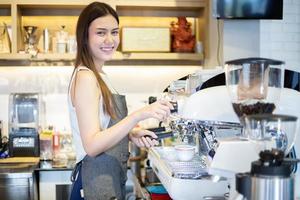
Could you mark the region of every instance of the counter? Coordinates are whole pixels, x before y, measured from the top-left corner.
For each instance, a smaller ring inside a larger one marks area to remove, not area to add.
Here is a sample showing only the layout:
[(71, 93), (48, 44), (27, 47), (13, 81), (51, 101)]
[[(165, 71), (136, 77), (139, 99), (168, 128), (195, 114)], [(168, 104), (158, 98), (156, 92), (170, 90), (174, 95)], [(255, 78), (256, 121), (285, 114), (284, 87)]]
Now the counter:
[(52, 161), (39, 161), (39, 157), (11, 157), (13, 158), (0, 159), (0, 192), (3, 199), (10, 200), (16, 200), (14, 199), (23, 200), (54, 200), (52, 199), (61, 200), (69, 199), (69, 195), (71, 190), (71, 183), (70, 179), (72, 171), (76, 163), (75, 160), (70, 160), (64, 165), (59, 165)]

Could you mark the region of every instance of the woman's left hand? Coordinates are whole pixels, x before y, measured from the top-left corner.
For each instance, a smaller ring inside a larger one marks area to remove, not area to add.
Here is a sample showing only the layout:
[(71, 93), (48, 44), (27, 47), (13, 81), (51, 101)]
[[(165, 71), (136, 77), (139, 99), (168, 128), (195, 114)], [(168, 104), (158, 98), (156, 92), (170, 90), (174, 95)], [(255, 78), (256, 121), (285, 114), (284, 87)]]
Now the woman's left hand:
[[(129, 136), (130, 140), (139, 147), (145, 147), (149, 148), (159, 144), (159, 142), (154, 138), (157, 138), (156, 134), (154, 132), (146, 130), (139, 128), (135, 128), (130, 132)], [(146, 136), (151, 136), (149, 137), (144, 137)]]

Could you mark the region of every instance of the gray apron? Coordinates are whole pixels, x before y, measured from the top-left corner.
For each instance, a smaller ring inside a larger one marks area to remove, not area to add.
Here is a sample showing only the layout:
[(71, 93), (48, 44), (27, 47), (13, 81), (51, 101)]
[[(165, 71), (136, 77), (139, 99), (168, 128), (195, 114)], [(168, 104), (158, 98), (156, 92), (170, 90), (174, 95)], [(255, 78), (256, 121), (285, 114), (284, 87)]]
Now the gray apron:
[[(85, 200), (105, 200), (116, 199), (121, 200), (125, 199), (125, 185), (127, 178), (127, 161), (129, 157), (128, 146), (128, 136), (122, 139), (119, 143), (110, 149), (103, 153), (102, 153), (95, 157), (85, 156), (82, 162), (82, 182)], [(111, 119), (109, 123), (108, 127), (111, 127), (122, 119), (127, 116), (127, 108), (126, 103), (125, 96), (117, 94), (113, 94), (113, 97), (117, 106), (116, 112), (117, 116), (116, 120)]]

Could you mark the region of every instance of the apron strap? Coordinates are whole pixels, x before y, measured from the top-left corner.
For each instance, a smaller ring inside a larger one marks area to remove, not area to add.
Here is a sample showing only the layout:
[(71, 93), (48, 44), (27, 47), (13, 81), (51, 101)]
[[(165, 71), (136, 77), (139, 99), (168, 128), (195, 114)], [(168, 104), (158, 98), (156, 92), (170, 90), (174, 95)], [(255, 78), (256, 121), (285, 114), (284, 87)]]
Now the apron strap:
[(76, 164), (71, 174), (71, 182), (73, 182), (73, 183), (77, 180), (80, 169), (81, 171), (82, 161), (81, 161), (77, 163)]

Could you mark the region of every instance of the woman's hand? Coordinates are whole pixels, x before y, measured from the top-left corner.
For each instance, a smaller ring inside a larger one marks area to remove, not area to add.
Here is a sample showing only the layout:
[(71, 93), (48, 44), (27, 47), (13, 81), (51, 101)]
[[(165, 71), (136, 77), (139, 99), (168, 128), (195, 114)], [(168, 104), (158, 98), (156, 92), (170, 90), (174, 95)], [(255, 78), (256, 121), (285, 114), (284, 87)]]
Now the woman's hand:
[[(146, 148), (152, 147), (159, 144), (157, 140), (153, 139), (158, 137), (156, 136), (157, 135), (153, 132), (139, 128), (135, 128), (130, 132), (129, 137), (132, 142), (139, 147), (148, 147)], [(151, 136), (149, 137), (144, 137), (146, 136)]]
[(160, 101), (156, 101), (156, 102), (146, 106), (139, 110), (138, 110), (132, 114), (137, 117), (137, 121), (141, 121), (146, 119), (149, 118), (155, 118), (159, 120), (159, 121), (163, 121), (171, 114), (170, 110), (175, 108), (173, 106), (169, 101), (163, 100), (158, 100)]

